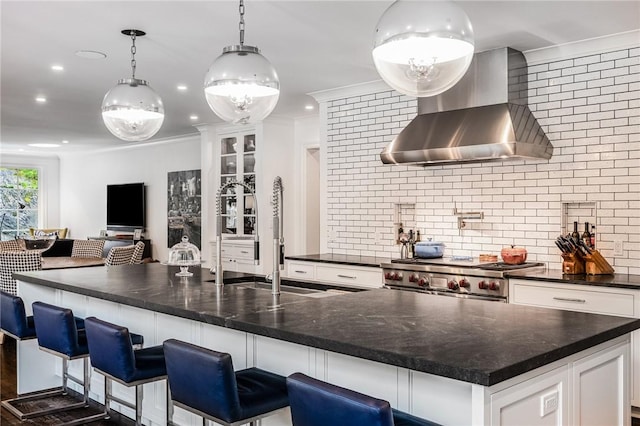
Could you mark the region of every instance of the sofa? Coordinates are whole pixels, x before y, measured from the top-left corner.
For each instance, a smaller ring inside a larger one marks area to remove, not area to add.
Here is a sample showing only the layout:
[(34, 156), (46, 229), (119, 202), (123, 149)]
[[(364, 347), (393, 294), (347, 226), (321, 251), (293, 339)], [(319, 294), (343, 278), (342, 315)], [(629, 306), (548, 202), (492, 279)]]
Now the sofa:
[(48, 236), (55, 235), (61, 239), (65, 239), (68, 233), (68, 228), (29, 228), (30, 235), (33, 237), (36, 236)]

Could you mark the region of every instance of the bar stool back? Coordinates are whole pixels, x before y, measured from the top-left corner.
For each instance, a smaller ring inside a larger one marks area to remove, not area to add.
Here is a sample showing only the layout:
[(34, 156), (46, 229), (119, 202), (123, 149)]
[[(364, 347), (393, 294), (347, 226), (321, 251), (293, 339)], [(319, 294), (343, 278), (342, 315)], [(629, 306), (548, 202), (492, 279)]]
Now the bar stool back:
[(168, 379), (172, 402), (177, 406), (203, 417), (203, 422), (207, 419), (226, 426), (232, 426), (250, 423), (274, 413), (279, 410), (288, 406), (288, 401), (285, 378), (276, 374), (256, 368), (249, 368), (234, 373), (231, 355), (215, 351), (173, 339), (164, 342)]
[[(133, 349), (138, 335), (130, 334), (128, 328), (109, 323), (94, 317), (87, 317), (85, 321), (91, 364), (93, 368), (105, 377), (105, 411), (102, 418), (110, 418), (110, 402), (114, 401), (135, 410), (136, 416), (136, 425), (142, 425), (142, 413), (143, 385), (148, 383), (166, 378), (166, 369), (162, 345), (141, 349)], [(136, 402), (132, 404), (117, 397), (112, 394), (112, 380), (128, 387), (135, 386), (136, 392)]]
[(0, 291), (0, 332), (10, 336), (18, 341), (23, 340), (32, 339), (36, 337), (36, 333), (33, 318), (33, 316), (27, 316), (26, 313), (23, 300), (19, 297), (4, 291)]
[(295, 373), (287, 378), (287, 385), (289, 394), (293, 426), (324, 426), (328, 425), (337, 426), (438, 426), (437, 424), (391, 408), (389, 402), (375, 398), (312, 378), (300, 373)]

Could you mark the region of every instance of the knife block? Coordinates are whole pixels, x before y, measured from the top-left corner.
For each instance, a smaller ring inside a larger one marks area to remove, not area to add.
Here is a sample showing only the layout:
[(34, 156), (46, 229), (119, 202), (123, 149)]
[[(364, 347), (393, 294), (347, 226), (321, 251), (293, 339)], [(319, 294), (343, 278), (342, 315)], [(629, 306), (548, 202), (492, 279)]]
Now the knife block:
[(597, 250), (593, 250), (591, 254), (585, 255), (585, 267), (587, 275), (603, 275), (614, 274), (614, 269), (606, 260)]
[(585, 263), (581, 256), (574, 252), (575, 253), (564, 253), (561, 255), (563, 259), (563, 264), (562, 266), (563, 274), (572, 275), (580, 275), (585, 273)]

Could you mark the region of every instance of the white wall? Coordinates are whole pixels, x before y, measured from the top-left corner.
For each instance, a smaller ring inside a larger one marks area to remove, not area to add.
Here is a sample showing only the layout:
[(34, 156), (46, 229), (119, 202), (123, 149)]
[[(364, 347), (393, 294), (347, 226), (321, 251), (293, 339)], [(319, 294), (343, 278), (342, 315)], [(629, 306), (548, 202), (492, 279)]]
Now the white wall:
[(146, 237), (152, 240), (152, 252), (153, 258), (163, 261), (167, 260), (167, 173), (176, 171), (200, 169), (200, 139), (198, 134), (177, 139), (155, 143), (84, 154), (65, 155), (60, 161), (60, 186), (61, 224), (70, 228), (72, 238), (83, 238), (99, 235), (100, 230), (106, 229), (106, 185), (113, 184), (144, 182), (146, 187)]
[(47, 156), (9, 155), (3, 154), (0, 158), (0, 164), (5, 167), (31, 168), (37, 168), (39, 172), (39, 201), (40, 209), (38, 217), (38, 227), (45, 228), (53, 228), (68, 227), (65, 223), (61, 221), (60, 210), (60, 188), (59, 184), (60, 162), (57, 156)]
[[(309, 173), (309, 149), (319, 149), (320, 132), (319, 128), (320, 124), (317, 116), (296, 120), (294, 132), (295, 144), (295, 161), (293, 161), (293, 176), (295, 176), (294, 185), (286, 189), (285, 197), (293, 200), (295, 214), (287, 220), (286, 225), (296, 231), (291, 233), (292, 238), (287, 241), (286, 254), (310, 254), (307, 249), (309, 236), (309, 220), (314, 223), (313, 216), (319, 214), (319, 193), (309, 193), (309, 188), (319, 187), (319, 182), (310, 182), (311, 177)], [(309, 198), (316, 198), (316, 211), (310, 211), (314, 204), (309, 202)], [(319, 235), (315, 237), (319, 239)]]
[[(590, 203), (596, 206), (598, 247), (618, 273), (640, 274), (640, 49), (635, 32), (632, 47), (612, 45), (596, 54), (583, 45), (578, 55), (572, 55), (570, 46), (553, 49), (553, 59), (545, 59), (544, 52), (535, 52), (536, 62), (529, 61), (529, 105), (556, 150), (549, 161), (514, 161), (426, 167), (383, 165), (378, 155), (416, 114), (417, 101), (387, 88), (355, 95), (353, 88), (347, 88), (345, 96), (323, 94), (321, 122), (326, 121), (326, 166), (325, 223), (327, 234), (322, 246), (330, 253), (400, 257), (393, 229), (395, 203), (415, 204), (415, 225), (422, 233), (446, 244), (446, 254), (477, 255), (484, 252), (499, 253), (502, 247), (512, 244), (527, 247), (531, 260), (546, 262), (553, 268), (560, 269), (562, 260), (553, 240), (562, 232), (562, 203)], [(469, 221), (466, 228), (459, 230), (452, 211), (455, 205), (465, 211), (483, 211), (484, 221)], [(613, 256), (614, 241), (622, 241), (623, 253)]]

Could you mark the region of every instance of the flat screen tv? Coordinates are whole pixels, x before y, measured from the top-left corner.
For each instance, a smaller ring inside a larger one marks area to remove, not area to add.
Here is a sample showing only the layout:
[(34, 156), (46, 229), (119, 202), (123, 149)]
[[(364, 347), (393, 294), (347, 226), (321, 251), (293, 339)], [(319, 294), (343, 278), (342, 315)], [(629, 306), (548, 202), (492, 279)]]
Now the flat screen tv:
[(127, 231), (131, 232), (137, 229), (145, 229), (145, 190), (144, 183), (131, 183), (127, 184), (107, 185), (107, 229), (114, 231)]

